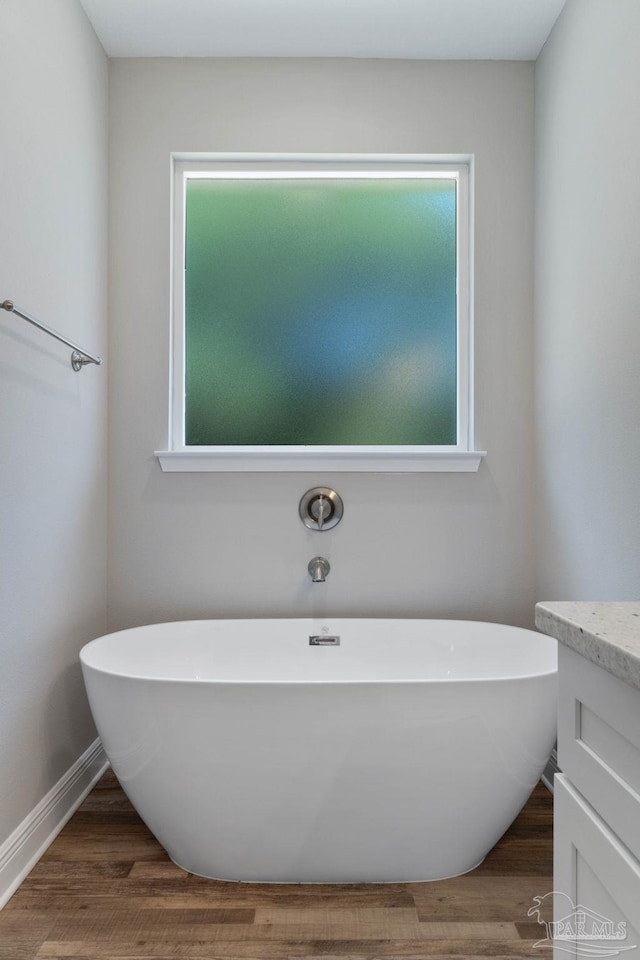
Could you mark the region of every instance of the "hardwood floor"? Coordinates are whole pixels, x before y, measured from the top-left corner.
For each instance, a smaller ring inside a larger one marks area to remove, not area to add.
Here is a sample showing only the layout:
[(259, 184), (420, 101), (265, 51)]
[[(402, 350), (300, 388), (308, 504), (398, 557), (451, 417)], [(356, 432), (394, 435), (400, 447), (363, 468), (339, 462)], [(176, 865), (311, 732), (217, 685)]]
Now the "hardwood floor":
[(164, 960), (170, 958), (269, 960), (316, 958), (347, 960), (466, 958), (548, 958), (548, 951), (534, 948), (545, 928), (527, 918), (534, 895), (544, 895), (552, 890), (552, 797), (540, 783), (519, 817), (478, 869), (459, 878), (429, 883), (362, 885), (269, 885), (211, 881), (187, 874), (173, 865), (128, 802), (111, 771), (107, 772), (0, 914), (0, 960)]

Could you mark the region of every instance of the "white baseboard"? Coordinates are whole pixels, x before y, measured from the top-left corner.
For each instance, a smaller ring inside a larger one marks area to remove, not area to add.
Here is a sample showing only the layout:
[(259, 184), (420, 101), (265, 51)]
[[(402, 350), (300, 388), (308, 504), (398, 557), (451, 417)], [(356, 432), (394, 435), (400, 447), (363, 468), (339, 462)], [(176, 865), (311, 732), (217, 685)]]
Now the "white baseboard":
[(4, 906), (100, 778), (108, 765), (101, 741), (97, 738), (0, 847), (0, 910)]
[(542, 781), (550, 792), (554, 794), (554, 778), (555, 774), (559, 773), (560, 769), (558, 765), (557, 754), (557, 748), (554, 748), (547, 764), (541, 778)]

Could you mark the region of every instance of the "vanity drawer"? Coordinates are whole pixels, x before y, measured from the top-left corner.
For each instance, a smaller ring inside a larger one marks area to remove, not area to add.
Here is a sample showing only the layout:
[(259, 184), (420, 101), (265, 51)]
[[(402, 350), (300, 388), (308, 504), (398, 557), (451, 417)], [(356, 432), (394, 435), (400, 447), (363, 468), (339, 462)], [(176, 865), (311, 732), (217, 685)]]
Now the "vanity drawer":
[[(554, 919), (560, 936), (555, 942), (554, 958), (566, 960), (570, 944), (561, 936), (572, 937), (571, 926), (578, 931), (577, 923), (583, 921), (586, 940), (578, 935), (577, 940), (583, 944), (580, 956), (617, 956), (619, 950), (630, 960), (640, 958), (640, 864), (631, 854), (562, 774), (555, 778), (554, 801)], [(592, 942), (599, 932), (601, 937), (596, 943)]]
[(558, 760), (562, 771), (636, 858), (640, 858), (640, 699), (639, 692), (562, 644), (559, 649), (559, 673)]

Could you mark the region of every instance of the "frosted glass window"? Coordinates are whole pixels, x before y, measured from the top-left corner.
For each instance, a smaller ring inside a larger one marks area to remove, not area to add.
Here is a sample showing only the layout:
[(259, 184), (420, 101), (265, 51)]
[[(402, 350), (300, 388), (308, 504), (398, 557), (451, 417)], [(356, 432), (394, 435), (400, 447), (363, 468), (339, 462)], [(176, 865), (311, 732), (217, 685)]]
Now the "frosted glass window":
[(457, 179), (447, 176), (427, 178), (185, 178), (184, 394), (184, 441), (186, 446), (249, 445), (457, 445), (458, 358), (457, 353)]

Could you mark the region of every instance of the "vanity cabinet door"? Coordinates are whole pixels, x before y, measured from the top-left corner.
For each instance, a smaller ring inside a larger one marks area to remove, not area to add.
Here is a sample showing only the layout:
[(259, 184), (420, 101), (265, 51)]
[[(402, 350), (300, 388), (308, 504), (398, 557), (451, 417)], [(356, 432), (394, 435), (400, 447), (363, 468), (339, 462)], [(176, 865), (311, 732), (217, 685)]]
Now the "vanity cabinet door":
[(578, 958), (592, 955), (607, 956), (623, 955), (631, 960), (640, 960), (640, 863), (573, 786), (564, 774), (555, 777), (554, 810), (554, 960), (566, 960), (574, 944)]
[(640, 695), (637, 690), (562, 644), (559, 650), (558, 762), (562, 772), (635, 856), (640, 860)]

